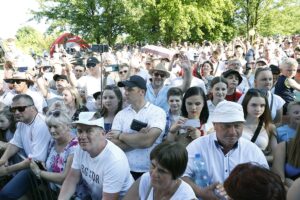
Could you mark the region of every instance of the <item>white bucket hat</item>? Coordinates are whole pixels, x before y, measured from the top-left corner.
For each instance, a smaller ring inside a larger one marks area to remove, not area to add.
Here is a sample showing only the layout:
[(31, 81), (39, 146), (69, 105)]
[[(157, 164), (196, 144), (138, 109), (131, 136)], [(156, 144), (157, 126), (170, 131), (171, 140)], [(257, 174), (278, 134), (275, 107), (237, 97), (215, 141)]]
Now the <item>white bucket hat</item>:
[(217, 105), (213, 113), (212, 112), (211, 121), (214, 122), (226, 123), (237, 122), (243, 122), (245, 121), (244, 116), (244, 114), (242, 106), (240, 104), (233, 102), (224, 100)]
[(72, 124), (82, 124), (92, 126), (97, 126), (103, 128), (104, 128), (104, 121), (103, 117), (101, 118), (95, 118), (94, 116), (96, 112), (81, 112), (79, 115), (79, 119), (76, 121), (72, 122)]

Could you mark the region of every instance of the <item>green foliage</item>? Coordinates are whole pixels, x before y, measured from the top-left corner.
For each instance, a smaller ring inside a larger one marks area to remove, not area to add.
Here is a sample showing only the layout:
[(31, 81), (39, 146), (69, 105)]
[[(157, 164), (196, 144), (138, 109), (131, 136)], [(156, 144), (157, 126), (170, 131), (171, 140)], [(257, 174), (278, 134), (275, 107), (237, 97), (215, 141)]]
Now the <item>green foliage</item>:
[(45, 50), (49, 50), (50, 46), (57, 36), (55, 35), (44, 35), (35, 29), (31, 27), (27, 26), (21, 28), (17, 31), (16, 36), (17, 40), (16, 41), (16, 45), (24, 52), (29, 54), (30, 48), (33, 49), (36, 54), (41, 55), (44, 49)]
[(49, 31), (57, 30), (62, 31), (66, 30), (80, 35), (87, 41), (91, 43), (107, 43), (112, 46), (116, 41), (124, 41), (122, 36), (126, 35), (126, 42), (135, 43), (135, 42), (150, 43), (154, 43), (159, 41), (165, 44), (169, 44), (173, 41), (180, 42), (184, 41), (199, 42), (203, 40), (218, 41), (226, 41), (230, 40), (237, 35), (247, 35), (250, 29), (255, 29), (260, 35), (287, 34), (291, 34), (299, 31), (299, 0), (38, 0), (40, 3), (40, 10), (33, 11), (34, 19), (39, 20), (45, 18), (50, 25)]
[(300, 10), (300, 4), (299, 0), (234, 0), (237, 6), (235, 18), (235, 22), (241, 35), (247, 35), (250, 29), (256, 30), (257, 34), (264, 36), (269, 36), (281, 34), (282, 35), (289, 35), (299, 33), (300, 25), (299, 19), (300, 15), (299, 8)]
[(232, 21), (234, 6), (230, 0), (203, 0), (199, 1), (195, 0), (166, 0), (154, 1), (149, 0), (145, 1), (137, 1), (126, 6), (135, 11), (130, 14), (136, 19), (135, 23), (129, 25), (127, 28), (128, 33), (134, 38), (139, 41), (145, 41), (150, 43), (158, 41), (169, 44), (173, 41), (181, 42), (187, 40), (193, 42), (198, 42), (204, 39), (218, 40), (225, 39), (231, 39), (233, 35), (234, 29)]
[(125, 9), (124, 4), (125, 0), (65, 0), (40, 0), (41, 10), (32, 12), (35, 14), (35, 19), (39, 20), (45, 17), (49, 21), (53, 21), (51, 28), (53, 30), (57, 28), (64, 30), (68, 30), (76, 34), (82, 35), (87, 41), (91, 42), (95, 42), (99, 43), (103, 41), (108, 42), (108, 44), (113, 44), (115, 41), (118, 35), (124, 32), (124, 24), (123, 20), (125, 19), (127, 11)]

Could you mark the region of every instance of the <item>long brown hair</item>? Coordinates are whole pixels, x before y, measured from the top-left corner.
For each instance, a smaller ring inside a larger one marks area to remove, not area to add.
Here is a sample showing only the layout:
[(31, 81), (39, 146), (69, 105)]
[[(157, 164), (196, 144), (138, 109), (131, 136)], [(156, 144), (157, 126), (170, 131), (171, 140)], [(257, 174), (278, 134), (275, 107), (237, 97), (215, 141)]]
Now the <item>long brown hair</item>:
[(252, 88), (248, 90), (242, 102), (243, 109), (244, 111), (245, 120), (248, 114), (247, 107), (250, 100), (254, 97), (262, 97), (265, 101), (265, 109), (263, 113), (259, 118), (260, 121), (261, 119), (264, 123), (264, 127), (268, 134), (270, 139), (272, 135), (275, 135), (274, 130), (271, 125), (272, 123), (271, 113), (268, 102), (266, 91), (259, 90), (259, 89)]
[(289, 163), (295, 167), (300, 167), (300, 154), (299, 150), (300, 146), (300, 123), (297, 127), (296, 132), (296, 136), (292, 140), (288, 142), (287, 157), (287, 159), (288, 163)]

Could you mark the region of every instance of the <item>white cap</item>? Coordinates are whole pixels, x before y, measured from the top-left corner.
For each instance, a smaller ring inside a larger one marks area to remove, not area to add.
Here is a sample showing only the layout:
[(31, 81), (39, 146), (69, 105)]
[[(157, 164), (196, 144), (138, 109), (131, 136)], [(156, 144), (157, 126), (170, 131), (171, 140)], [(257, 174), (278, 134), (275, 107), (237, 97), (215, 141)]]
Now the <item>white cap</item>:
[(95, 112), (81, 112), (79, 115), (79, 120), (72, 122), (72, 124), (82, 124), (92, 126), (97, 126), (103, 128), (104, 128), (104, 121), (103, 117), (101, 118), (95, 118), (94, 116)]
[(242, 106), (239, 104), (234, 102), (223, 100), (225, 101), (222, 101), (218, 104), (217, 105), (213, 113), (212, 112), (211, 121), (214, 122), (229, 123), (234, 122), (243, 122), (245, 121), (244, 116), (244, 114)]

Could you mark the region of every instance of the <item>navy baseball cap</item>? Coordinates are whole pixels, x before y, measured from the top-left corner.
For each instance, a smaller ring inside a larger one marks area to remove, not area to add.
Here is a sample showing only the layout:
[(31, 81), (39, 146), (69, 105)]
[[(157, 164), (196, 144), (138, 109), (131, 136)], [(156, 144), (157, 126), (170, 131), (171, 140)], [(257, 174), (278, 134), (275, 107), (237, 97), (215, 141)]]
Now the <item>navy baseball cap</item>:
[(126, 87), (124, 86), (131, 87), (138, 87), (142, 89), (147, 90), (146, 83), (146, 82), (142, 77), (137, 75), (134, 75), (130, 77), (129, 80), (125, 80), (125, 81), (118, 82), (118, 86), (121, 87)]

